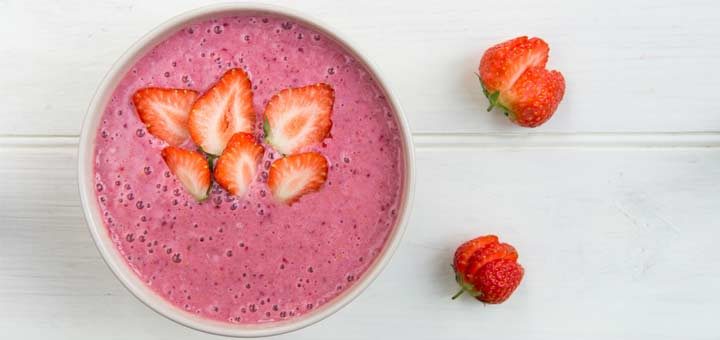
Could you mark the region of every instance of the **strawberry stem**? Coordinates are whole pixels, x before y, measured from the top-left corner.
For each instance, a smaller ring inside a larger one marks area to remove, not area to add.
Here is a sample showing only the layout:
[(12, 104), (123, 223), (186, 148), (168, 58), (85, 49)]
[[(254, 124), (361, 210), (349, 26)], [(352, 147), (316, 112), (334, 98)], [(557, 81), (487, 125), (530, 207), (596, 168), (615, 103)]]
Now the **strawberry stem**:
[(465, 292), (465, 290), (466, 289), (462, 288), (454, 295), (453, 295), (451, 299), (454, 300)]

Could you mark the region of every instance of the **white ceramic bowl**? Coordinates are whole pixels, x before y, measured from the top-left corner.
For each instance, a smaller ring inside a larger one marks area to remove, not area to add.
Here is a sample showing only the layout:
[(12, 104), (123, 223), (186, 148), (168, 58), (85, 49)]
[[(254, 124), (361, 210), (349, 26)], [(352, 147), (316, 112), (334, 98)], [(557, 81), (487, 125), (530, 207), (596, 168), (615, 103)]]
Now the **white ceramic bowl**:
[[(199, 8), (182, 14), (165, 22), (140, 39), (114, 64), (100, 85), (89, 107), (85, 118), (79, 143), (79, 188), (84, 215), (93, 238), (103, 258), (117, 278), (141, 301), (160, 314), (178, 323), (194, 329), (221, 335), (241, 337), (251, 337), (275, 335), (299, 329), (320, 321), (337, 311), (358, 296), (379, 274), (388, 262), (399, 243), (404, 232), (409, 215), (414, 191), (414, 157), (410, 129), (395, 96), (389, 90), (381, 75), (347, 40), (325, 26), (303, 14), (277, 7), (257, 4), (238, 3), (217, 5)], [(94, 143), (99, 123), (105, 107), (113, 91), (128, 69), (151, 48), (188, 23), (206, 18), (225, 15), (242, 14), (248, 12), (264, 12), (284, 16), (313, 28), (335, 39), (367, 67), (384, 91), (397, 116), (402, 135), (406, 169), (404, 189), (398, 222), (383, 249), (371, 266), (359, 281), (340, 295), (311, 313), (287, 321), (254, 325), (238, 325), (206, 319), (177, 308), (158, 296), (137, 277), (125, 263), (113, 244), (101, 217), (93, 186)]]

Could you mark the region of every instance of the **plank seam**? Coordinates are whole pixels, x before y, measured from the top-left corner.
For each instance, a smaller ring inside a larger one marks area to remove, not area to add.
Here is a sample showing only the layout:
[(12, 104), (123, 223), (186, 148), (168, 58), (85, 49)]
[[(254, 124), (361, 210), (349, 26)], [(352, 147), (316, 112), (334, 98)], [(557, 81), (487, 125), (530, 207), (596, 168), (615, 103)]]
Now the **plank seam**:
[[(704, 131), (700, 132), (667, 132), (581, 133), (441, 133), (417, 132), (412, 135), (417, 148), (477, 148), (481, 147), (506, 148), (624, 148), (720, 148), (720, 131)], [(79, 137), (72, 135), (0, 135), (0, 148), (36, 148), (59, 147), (77, 147)]]

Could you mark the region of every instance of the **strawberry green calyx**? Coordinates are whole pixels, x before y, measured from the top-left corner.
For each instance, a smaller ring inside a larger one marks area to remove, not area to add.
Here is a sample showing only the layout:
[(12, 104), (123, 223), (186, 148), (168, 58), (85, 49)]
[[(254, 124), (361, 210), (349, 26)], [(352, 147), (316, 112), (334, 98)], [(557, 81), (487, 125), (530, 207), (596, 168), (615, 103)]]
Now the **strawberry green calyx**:
[(219, 157), (218, 155), (214, 155), (205, 151), (204, 151), (202, 147), (198, 147), (197, 150), (197, 151), (206, 156), (208, 163), (209, 169), (212, 171), (214, 168), (215, 160)]
[(266, 117), (263, 122), (263, 129), (265, 140), (269, 142), (271, 137), (271, 132), (268, 119)]
[(498, 107), (502, 109), (507, 117), (509, 113), (510, 110), (499, 101), (500, 95), (500, 91), (489, 91), (483, 83), (481, 78), (479, 74), (476, 74), (481, 84), (482, 89), (484, 94), (489, 101), (489, 105), (486, 111), (490, 112), (494, 107)]
[[(266, 143), (270, 145), (274, 148), (276, 148), (272, 136), (272, 132), (269, 121), (268, 121), (267, 117), (266, 117), (263, 122), (263, 127), (264, 139), (265, 143)], [(286, 156), (286, 154), (285, 154), (280, 151), (276, 149), (282, 156)]]
[(491, 93), (487, 91), (485, 87), (483, 85), (483, 92), (489, 101), (489, 105), (487, 109), (489, 113), (494, 107), (499, 105), (498, 100), (500, 93), (499, 91), (495, 91)]
[(476, 297), (482, 295), (482, 292), (476, 290), (474, 286), (464, 280), (461, 274), (456, 271), (455, 276), (457, 283), (461, 287), (457, 293), (450, 299), (454, 300), (467, 291), (471, 296)]

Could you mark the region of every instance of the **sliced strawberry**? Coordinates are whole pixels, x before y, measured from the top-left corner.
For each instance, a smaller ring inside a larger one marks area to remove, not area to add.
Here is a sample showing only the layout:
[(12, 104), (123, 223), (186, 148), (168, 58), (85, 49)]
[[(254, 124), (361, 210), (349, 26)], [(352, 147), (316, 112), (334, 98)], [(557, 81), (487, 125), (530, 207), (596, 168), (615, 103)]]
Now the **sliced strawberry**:
[(519, 285), (522, 279), (524, 271), (521, 265), (517, 263), (518, 254), (514, 247), (506, 243), (500, 243), (497, 237), (493, 235), (486, 235), (474, 239), (463, 244), (457, 248), (454, 260), (455, 278), (461, 288), (451, 299), (455, 299), (466, 291), (481, 302), (497, 304), (505, 301)]
[(246, 192), (249, 186), (256, 177), (258, 166), (262, 158), (264, 152), (264, 148), (256, 142), (252, 134), (240, 132), (236, 134), (231, 138), (222, 154), (218, 159), (215, 165), (214, 176), (219, 185), (226, 189), (231, 195), (243, 196)]
[(549, 53), (549, 47), (546, 42), (539, 38), (530, 38), (523, 36), (502, 43), (494, 46), (487, 50), (483, 56), (480, 63), (479, 72), (484, 88), (490, 95), (497, 91), (502, 92), (510, 88), (525, 71), (528, 67), (535, 66), (544, 68), (547, 62)]
[(528, 38), (523, 36), (496, 45), (487, 50), (483, 56), (478, 70), (484, 93), (489, 101), (488, 112), (497, 106), (502, 109), (512, 122), (523, 127), (536, 127), (542, 124), (552, 117), (564, 95), (565, 86), (564, 79), (561, 73), (557, 71), (550, 71), (545, 69), (549, 53), (549, 46), (540, 38)]
[(288, 156), (277, 160), (273, 162), (269, 171), (268, 185), (274, 197), (281, 202), (292, 204), (305, 194), (319, 190), (325, 181), (327, 176), (328, 166), (327, 160), (320, 154), (316, 152), (307, 152)]
[(189, 136), (186, 126), (191, 107), (197, 96), (197, 92), (185, 89), (172, 89), (151, 87), (138, 90), (133, 96), (132, 101), (141, 120), (146, 126), (149, 132), (155, 136), (171, 145), (176, 146), (182, 144)]
[(297, 88), (284, 89), (271, 98), (265, 109), (265, 121), (264, 125), (266, 141), (281, 153), (286, 155), (295, 153), (308, 146), (319, 143), (328, 136), (332, 125), (331, 116), (335, 97), (333, 88), (329, 84), (320, 83)]
[(214, 86), (197, 99), (190, 112), (188, 123), (188, 128), (193, 141), (207, 153), (214, 155), (220, 155), (225, 148), (229, 139), (237, 132), (253, 132), (256, 116), (253, 106), (253, 97), (251, 83), (246, 73), (242, 69), (236, 68), (227, 71)]
[(471, 240), (464, 243), (459, 247), (457, 249), (454, 257), (454, 261), (453, 265), (456, 271), (461, 272), (465, 272), (465, 270), (471, 257), (478, 251), (486, 246), (490, 244), (494, 244), (498, 243), (498, 237), (494, 235), (486, 235)]
[(162, 149), (162, 156), (171, 171), (179, 180), (188, 192), (198, 201), (202, 201), (208, 198), (208, 193), (211, 183), (211, 177), (208, 163), (201, 153), (170, 146)]
[(488, 263), (498, 259), (502, 259), (516, 261), (518, 257), (517, 251), (510, 245), (506, 243), (491, 243), (474, 253), (470, 258), (467, 266), (465, 270), (466, 279), (472, 281), (472, 279), (479, 269)]

